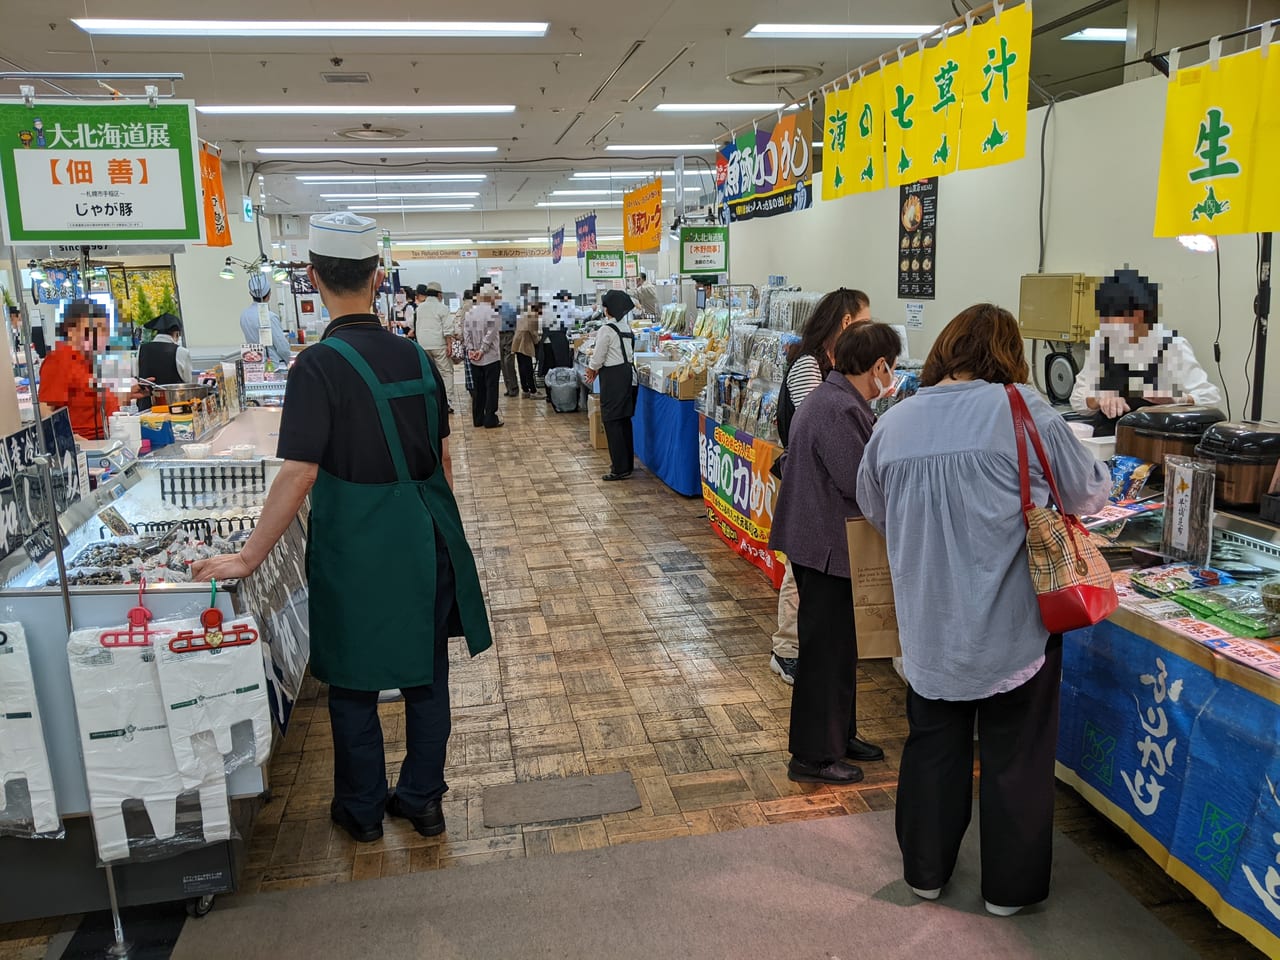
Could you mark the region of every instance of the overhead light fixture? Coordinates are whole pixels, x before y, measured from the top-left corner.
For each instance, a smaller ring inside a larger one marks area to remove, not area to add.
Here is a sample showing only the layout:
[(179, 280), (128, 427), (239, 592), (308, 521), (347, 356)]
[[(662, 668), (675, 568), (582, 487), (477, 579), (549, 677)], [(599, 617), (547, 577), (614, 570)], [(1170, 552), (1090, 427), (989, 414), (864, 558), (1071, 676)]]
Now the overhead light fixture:
[(227, 280), (234, 280), (236, 275), (232, 266), (232, 262), (230, 258), (227, 258), (224, 266), (219, 273), (220, 278)]
[(354, 174), (350, 175), (331, 174), (329, 175), (299, 175), (295, 178), (300, 182), (310, 184), (343, 183), (414, 183), (431, 182), (435, 183), (458, 182), (480, 182), (487, 179), (487, 174), (434, 174), (391, 176)]
[(717, 149), (715, 144), (700, 143), (700, 144), (611, 144), (606, 147), (606, 151), (619, 152), (702, 152)]
[(34, 281), (42, 281), (46, 279), (46, 274), (40, 264), (33, 259), (28, 263), (30, 278)]
[(474, 204), (468, 203), (464, 204), (411, 204), (399, 205), (391, 204), (381, 205), (377, 204), (365, 205), (348, 205), (347, 209), (353, 212), (413, 212), (470, 210), (474, 208)]
[(318, 37), (347, 38), (383, 37), (390, 38), (497, 38), (510, 37), (539, 38), (545, 36), (550, 25), (546, 22), (482, 21), (304, 21), (201, 20), (106, 18), (73, 18), (72, 22), (86, 33), (103, 36), (226, 37), (263, 37), (286, 38)]
[(571, 207), (582, 208), (585, 206), (606, 208), (613, 207), (622, 207), (622, 201), (606, 200), (600, 201), (581, 200), (577, 201), (540, 201), (535, 205), (540, 208), (552, 208)]
[[(621, 188), (615, 189), (601, 188), (599, 189), (572, 189), (552, 190), (551, 196), (604, 196), (621, 194), (629, 191)], [(672, 194), (675, 192), (674, 188), (664, 188), (662, 192), (665, 194)]]
[(277, 264), (272, 273), (272, 278), (274, 282), (280, 283), (285, 281), (289, 278), (290, 272), (288, 267), (284, 264)]
[(262, 155), (292, 155), (305, 156), (332, 155), (356, 155), (379, 156), (412, 154), (417, 155), (467, 154), (480, 153), (498, 153), (498, 146), (455, 146), (453, 147), (258, 147), (255, 151)]
[(579, 180), (619, 179), (631, 180), (651, 178), (657, 176), (675, 176), (674, 169), (664, 171), (629, 171), (625, 172), (603, 171), (586, 171), (573, 173), (570, 179)]
[(1102, 42), (1125, 43), (1128, 38), (1128, 30), (1124, 27), (1109, 28), (1105, 27), (1086, 27), (1061, 39), (1073, 41)]
[(253, 105), (203, 105), (195, 107), (198, 112), (209, 115), (428, 115), (510, 114), (516, 111), (515, 105), (346, 105), (342, 104), (312, 105), (257, 104)]
[(671, 103), (665, 102), (657, 105), (653, 108), (654, 112), (681, 112), (696, 113), (703, 112), (726, 113), (736, 112), (759, 113), (783, 109), (786, 105), (782, 103)]
[(919, 37), (937, 29), (937, 25), (887, 24), (815, 24), (793, 23), (760, 23), (746, 33), (745, 38), (798, 39), (910, 39)]
[(273, 269), (272, 264), (268, 261), (264, 260), (258, 264), (258, 268), (261, 273), (270, 274)]
[(1188, 250), (1200, 253), (1214, 253), (1219, 249), (1215, 237), (1204, 235), (1181, 235), (1177, 237), (1178, 242)]
[(481, 194), (477, 191), (445, 191), (443, 192), (419, 192), (379, 194), (375, 193), (329, 193), (321, 194), (321, 198), (331, 202), (355, 200), (375, 201), (405, 199), (465, 199), (478, 198)]

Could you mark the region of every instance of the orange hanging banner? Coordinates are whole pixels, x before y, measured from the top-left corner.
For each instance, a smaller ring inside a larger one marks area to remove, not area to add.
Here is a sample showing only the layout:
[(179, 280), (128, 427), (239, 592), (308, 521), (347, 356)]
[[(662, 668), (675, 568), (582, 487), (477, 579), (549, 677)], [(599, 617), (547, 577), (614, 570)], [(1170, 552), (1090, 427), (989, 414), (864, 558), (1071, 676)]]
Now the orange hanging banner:
[(206, 242), (209, 247), (225, 247), (233, 244), (221, 171), (220, 150), (206, 142), (200, 141), (199, 155)]
[(663, 180), (659, 178), (623, 195), (624, 252), (634, 254), (647, 254), (656, 253), (661, 249)]

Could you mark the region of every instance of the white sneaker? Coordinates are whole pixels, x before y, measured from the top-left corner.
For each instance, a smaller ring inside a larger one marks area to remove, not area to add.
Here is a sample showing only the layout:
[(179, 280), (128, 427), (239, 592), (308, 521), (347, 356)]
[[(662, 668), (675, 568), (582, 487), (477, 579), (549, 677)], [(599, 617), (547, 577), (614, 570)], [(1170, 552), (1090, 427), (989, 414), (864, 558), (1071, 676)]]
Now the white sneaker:
[(913, 893), (922, 899), (930, 901), (936, 901), (940, 896), (941, 892), (941, 888), (931, 889), (921, 889), (910, 887)]
[(995, 905), (988, 901), (985, 905), (987, 912), (994, 916), (1001, 917), (1010, 917), (1015, 915), (1020, 912), (1023, 908), (1019, 906), (1012, 907)]

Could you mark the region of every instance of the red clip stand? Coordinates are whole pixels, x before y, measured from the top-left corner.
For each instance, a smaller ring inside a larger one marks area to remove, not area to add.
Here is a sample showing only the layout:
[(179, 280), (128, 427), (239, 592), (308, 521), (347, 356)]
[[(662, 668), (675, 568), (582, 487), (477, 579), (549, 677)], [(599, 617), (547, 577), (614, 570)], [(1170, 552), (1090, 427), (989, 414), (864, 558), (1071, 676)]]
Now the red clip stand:
[(234, 625), (224, 630), (222, 612), (214, 607), (201, 612), (200, 621), (203, 631), (198, 634), (194, 631), (180, 631), (169, 643), (169, 649), (174, 653), (182, 654), (201, 651), (214, 651), (224, 648), (249, 645), (257, 641), (258, 632), (246, 624)]
[(140, 580), (138, 605), (127, 612), (127, 628), (123, 631), (108, 631), (100, 634), (100, 643), (105, 648), (127, 647), (139, 647), (151, 645), (150, 633), (148, 625), (152, 619), (152, 614), (145, 606), (143, 599), (146, 583), (145, 578)]

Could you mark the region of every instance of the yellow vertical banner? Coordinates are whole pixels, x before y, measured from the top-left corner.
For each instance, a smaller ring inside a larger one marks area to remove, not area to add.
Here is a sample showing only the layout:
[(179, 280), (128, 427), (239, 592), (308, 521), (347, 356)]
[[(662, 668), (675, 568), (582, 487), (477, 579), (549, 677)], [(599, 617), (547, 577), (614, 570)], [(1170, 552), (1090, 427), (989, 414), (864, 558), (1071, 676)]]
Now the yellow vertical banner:
[(984, 23), (970, 29), (970, 68), (966, 71), (959, 148), (959, 169), (978, 169), (1012, 161), (1024, 157), (1026, 141), (1032, 30), (1032, 5), (1028, 2), (1019, 6), (999, 10)]
[(857, 170), (853, 165), (856, 154), (856, 119), (852, 110), (852, 91), (835, 89), (825, 95), (823, 109), (824, 142), (822, 196), (824, 201), (840, 198), (855, 192)]
[(923, 86), (922, 56), (918, 51), (902, 59), (895, 59), (881, 69), (884, 87), (884, 113), (887, 175), (888, 185), (894, 186), (917, 181), (922, 175), (925, 146), (921, 136), (924, 113), (929, 110), (928, 96)]
[(921, 153), (914, 171), (917, 179), (945, 175), (957, 169), (962, 112), (962, 98), (968, 74), (972, 68), (970, 33), (964, 32), (953, 36), (948, 36), (922, 53), (922, 88), (926, 98), (925, 107), (917, 116)]
[(851, 192), (860, 193), (878, 190), (886, 185), (884, 77), (877, 71), (860, 78), (848, 92), (852, 124), (850, 133), (851, 143), (848, 155), (853, 173), (849, 187)]
[[(1259, 93), (1259, 109), (1254, 128), (1253, 175), (1246, 227), (1247, 232), (1259, 233), (1280, 231), (1280, 179), (1274, 176), (1274, 158), (1280, 155), (1280, 63), (1280, 45), (1273, 42), (1266, 47), (1266, 57), (1260, 49), (1257, 54), (1263, 61), (1262, 87)], [(1270, 161), (1270, 165), (1264, 166), (1264, 161)]]
[[(1263, 62), (1260, 50), (1256, 49), (1179, 71), (1169, 80), (1154, 235), (1164, 237), (1191, 234), (1217, 235), (1250, 232), (1265, 232), (1280, 228), (1280, 208), (1269, 162), (1278, 140), (1275, 120), (1267, 124), (1268, 98), (1279, 94), (1277, 64)], [(1280, 51), (1269, 51), (1268, 60), (1276, 60)], [(1269, 75), (1271, 88), (1264, 88)]]
[(623, 195), (624, 249), (625, 253), (646, 254), (659, 252), (661, 246), (663, 181), (661, 177)]

